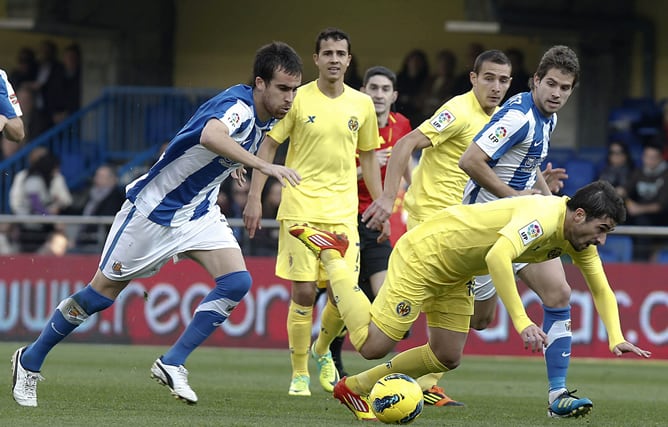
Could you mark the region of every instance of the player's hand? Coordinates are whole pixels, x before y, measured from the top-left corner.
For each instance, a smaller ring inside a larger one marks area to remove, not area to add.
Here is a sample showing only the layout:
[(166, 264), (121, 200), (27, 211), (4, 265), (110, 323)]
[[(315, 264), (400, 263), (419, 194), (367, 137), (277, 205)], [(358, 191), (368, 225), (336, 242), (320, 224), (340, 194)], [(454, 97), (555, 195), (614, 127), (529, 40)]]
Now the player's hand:
[(551, 162), (548, 162), (546, 169), (542, 171), (543, 177), (551, 192), (555, 194), (559, 193), (563, 189), (564, 185), (563, 181), (568, 178), (568, 174), (566, 173), (566, 169), (562, 168), (553, 168)]
[(233, 170), (230, 175), (236, 182), (240, 185), (246, 182), (246, 173), (247, 173), (246, 169), (242, 166)]
[(619, 357), (626, 353), (634, 353), (639, 356), (646, 358), (651, 357), (651, 352), (646, 350), (641, 349), (634, 345), (630, 343), (625, 341), (615, 346), (612, 351), (615, 355)]
[(542, 351), (543, 346), (547, 345), (547, 336), (544, 331), (535, 325), (532, 324), (523, 330), (521, 334), (520, 334), (524, 343), (524, 348), (526, 349), (531, 348), (532, 352)]
[(262, 210), (261, 201), (257, 198), (253, 198), (249, 197), (245, 206), (242, 214), (245, 227), (251, 239), (253, 238), (256, 230), (261, 228)]
[(377, 243), (382, 243), (387, 240), (388, 240), (391, 234), (391, 224), (389, 220), (388, 220), (383, 223), (383, 226), (380, 234), (377, 239)]
[(388, 200), (382, 196), (378, 199), (373, 201), (373, 203), (366, 209), (362, 215), (362, 221), (366, 224), (367, 228), (378, 229), (382, 229), (383, 223), (388, 220), (392, 212), (394, 205), (394, 200)]
[(376, 156), (380, 167), (384, 166), (388, 163), (391, 152), (392, 151), (388, 148), (384, 148), (386, 149), (380, 149), (375, 151)]
[(260, 172), (268, 176), (273, 176), (281, 183), (283, 187), (287, 187), (287, 182), (293, 186), (295, 186), (299, 184), (301, 180), (301, 176), (294, 170), (281, 165), (274, 164), (270, 163), (267, 163), (260, 168)]

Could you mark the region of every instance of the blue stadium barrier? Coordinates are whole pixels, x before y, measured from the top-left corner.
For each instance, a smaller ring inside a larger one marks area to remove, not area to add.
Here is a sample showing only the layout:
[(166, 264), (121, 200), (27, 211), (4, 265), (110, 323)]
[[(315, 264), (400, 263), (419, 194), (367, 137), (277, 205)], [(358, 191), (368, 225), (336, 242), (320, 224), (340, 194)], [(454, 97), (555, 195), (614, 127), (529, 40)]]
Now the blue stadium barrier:
[(596, 169), (596, 165), (592, 162), (588, 160), (578, 159), (572, 159), (567, 161), (564, 166), (569, 177), (564, 182), (564, 187), (561, 193), (571, 196), (580, 188), (596, 180), (597, 176)]
[(134, 164), (139, 159), (148, 161), (161, 145), (172, 137), (191, 116), (199, 106), (219, 91), (214, 89), (184, 89), (164, 87), (111, 87), (104, 90), (99, 98), (26, 144), (11, 157), (0, 162), (0, 214), (10, 214), (8, 195), (14, 174), (27, 167), (27, 155), (34, 148), (44, 146), (60, 158), (62, 171), (71, 189), (79, 189), (89, 181), (97, 167), (104, 162), (116, 165)]

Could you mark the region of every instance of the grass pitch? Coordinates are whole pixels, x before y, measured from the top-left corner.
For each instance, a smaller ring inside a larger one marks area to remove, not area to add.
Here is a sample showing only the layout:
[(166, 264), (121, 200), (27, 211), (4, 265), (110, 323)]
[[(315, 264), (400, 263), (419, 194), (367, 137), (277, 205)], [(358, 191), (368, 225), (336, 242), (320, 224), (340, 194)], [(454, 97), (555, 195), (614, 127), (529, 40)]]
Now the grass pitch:
[[(148, 378), (151, 363), (166, 349), (158, 347), (64, 343), (56, 347), (48, 357), (42, 373), (47, 379), (38, 386), (39, 408), (21, 408), (11, 398), (11, 353), (22, 344), (0, 342), (0, 360), (5, 362), (5, 374), (0, 376), (0, 424), (4, 426), (190, 426), (361, 426), (344, 406), (319, 387), (315, 366), (311, 361), (312, 397), (288, 397), (290, 366), (287, 350), (258, 350), (203, 347), (195, 351), (188, 360), (189, 382), (200, 398), (197, 405), (189, 406), (172, 398), (168, 389)], [(576, 394), (591, 398), (594, 403), (593, 412), (586, 418), (562, 420), (546, 418), (546, 383), (543, 360), (539, 357), (511, 358), (466, 356), (458, 369), (446, 375), (445, 387), (451, 396), (466, 403), (465, 408), (443, 408), (427, 407), (412, 426), (539, 426), (574, 425), (597, 426), (668, 426), (668, 362), (637, 359), (628, 355), (621, 359), (591, 360), (573, 359), (569, 375), (569, 386), (581, 390)], [(352, 352), (343, 352), (347, 371), (354, 373), (374, 365)]]

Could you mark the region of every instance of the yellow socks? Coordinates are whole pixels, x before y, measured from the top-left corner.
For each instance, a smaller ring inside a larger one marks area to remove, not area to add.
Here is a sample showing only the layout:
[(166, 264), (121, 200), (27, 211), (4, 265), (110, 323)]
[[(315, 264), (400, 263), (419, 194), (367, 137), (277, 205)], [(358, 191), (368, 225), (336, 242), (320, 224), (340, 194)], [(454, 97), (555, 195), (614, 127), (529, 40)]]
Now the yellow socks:
[(368, 394), (377, 380), (391, 373), (403, 373), (412, 377), (417, 378), (429, 373), (441, 373), (449, 370), (438, 360), (428, 344), (407, 350), (397, 355), (388, 362), (381, 364), (361, 373), (348, 378), (345, 383), (353, 391), (360, 394)]
[(313, 306), (303, 306), (291, 301), (289, 308), (287, 319), (287, 328), (293, 377), (297, 375), (309, 375), (308, 367), (309, 349), (311, 341), (312, 317)]
[(371, 319), (370, 312), (371, 304), (363, 292), (358, 286), (357, 281), (354, 274), (339, 253), (333, 250), (326, 250), (321, 253), (321, 260), (327, 272), (330, 281), (330, 285), (340, 314), (343, 321), (348, 329), (351, 342), (356, 349), (361, 348), (368, 336), (368, 329)]
[(416, 379), (423, 391), (429, 389), (433, 386), (437, 384), (439, 380), (443, 377), (444, 373), (442, 371), (438, 373), (432, 373), (424, 375)]
[(337, 307), (328, 299), (325, 307), (322, 313), (321, 320), (321, 329), (315, 344), (315, 352), (321, 356), (329, 351), (329, 347), (332, 342), (341, 332), (344, 326), (343, 320), (341, 318)]

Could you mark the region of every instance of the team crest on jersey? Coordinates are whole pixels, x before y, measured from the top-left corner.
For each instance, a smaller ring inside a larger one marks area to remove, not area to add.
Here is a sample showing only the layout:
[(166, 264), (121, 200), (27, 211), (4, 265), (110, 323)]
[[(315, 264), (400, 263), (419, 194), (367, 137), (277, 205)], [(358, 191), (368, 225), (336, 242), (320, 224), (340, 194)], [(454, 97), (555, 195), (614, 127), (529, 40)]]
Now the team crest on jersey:
[(549, 259), (552, 259), (560, 257), (562, 253), (563, 252), (561, 248), (557, 248), (550, 250), (547, 255), (548, 260)]
[(348, 122), (348, 126), (349, 130), (353, 132), (357, 132), (359, 128), (359, 122), (356, 116), (351, 116)]
[(16, 95), (15, 94), (11, 94), (9, 97), (11, 104), (16, 105), (18, 104), (18, 100)]
[(116, 273), (121, 273), (122, 267), (122, 266), (121, 262), (117, 261), (112, 264), (112, 271), (114, 271)]
[(440, 132), (446, 128), (449, 124), (453, 122), (456, 118), (449, 110), (444, 110), (435, 117), (430, 121), (430, 123), (436, 131)]
[(520, 237), (522, 241), (525, 246), (533, 241), (543, 235), (543, 231), (541, 226), (539, 222), (536, 220), (518, 230)]
[(398, 303), (395, 309), (397, 314), (402, 317), (408, 316), (411, 312), (411, 306), (409, 302), (403, 301), (399, 303)]

